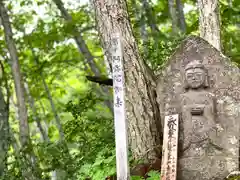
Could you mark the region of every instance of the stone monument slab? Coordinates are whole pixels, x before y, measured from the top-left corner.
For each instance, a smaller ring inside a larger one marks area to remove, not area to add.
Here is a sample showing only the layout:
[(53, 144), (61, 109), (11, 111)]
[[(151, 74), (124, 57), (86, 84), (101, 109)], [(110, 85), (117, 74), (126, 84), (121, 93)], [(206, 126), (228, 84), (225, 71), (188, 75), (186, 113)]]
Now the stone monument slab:
[(157, 86), (158, 100), (162, 121), (166, 115), (177, 114), (180, 116), (179, 127), (178, 162), (177, 171), (177, 180), (222, 180), (234, 171), (238, 171), (239, 167), (239, 149), (240, 97), (240, 73), (239, 68), (235, 65), (227, 58), (202, 38), (194, 36), (190, 36), (185, 40), (171, 57), (162, 71), (158, 79)]

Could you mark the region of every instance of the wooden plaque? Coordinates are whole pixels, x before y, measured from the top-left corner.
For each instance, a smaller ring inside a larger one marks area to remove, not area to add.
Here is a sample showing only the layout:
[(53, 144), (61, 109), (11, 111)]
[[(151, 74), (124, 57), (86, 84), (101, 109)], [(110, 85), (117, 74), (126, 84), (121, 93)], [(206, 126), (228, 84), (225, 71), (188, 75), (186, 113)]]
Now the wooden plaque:
[(179, 121), (179, 116), (178, 114), (174, 114), (174, 115), (165, 116), (164, 127), (164, 137), (163, 142), (162, 159), (161, 176), (161, 180), (176, 180), (177, 174), (177, 161), (178, 141)]
[(115, 132), (116, 154), (117, 177), (117, 180), (128, 180), (130, 179), (129, 172), (128, 160), (128, 156), (127, 125), (125, 113), (124, 92), (124, 82), (123, 59), (121, 43), (121, 38), (120, 34), (114, 34), (112, 37), (112, 41), (111, 43), (112, 47), (111, 51), (112, 59), (112, 70), (113, 80), (114, 102), (114, 112)]

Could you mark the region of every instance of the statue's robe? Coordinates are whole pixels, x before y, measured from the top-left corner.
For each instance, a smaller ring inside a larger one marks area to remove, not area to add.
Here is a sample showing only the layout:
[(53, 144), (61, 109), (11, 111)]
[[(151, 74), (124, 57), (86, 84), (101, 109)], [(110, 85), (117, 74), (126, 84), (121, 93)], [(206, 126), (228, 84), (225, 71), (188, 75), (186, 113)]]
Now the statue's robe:
[[(215, 158), (211, 158), (214, 156), (221, 155), (224, 150), (215, 140), (218, 135), (217, 130), (221, 125), (217, 122), (215, 115), (216, 115), (216, 109), (215, 96), (211, 93), (204, 89), (190, 90), (180, 96), (181, 111), (182, 117), (182, 126), (183, 132), (180, 132), (180, 140), (182, 145), (181, 150), (181, 154), (179, 154), (179, 169), (178, 179), (182, 179), (181, 175), (186, 178), (185, 172), (190, 179), (199, 180), (209, 180), (209, 178), (217, 179), (218, 173), (214, 174), (213, 172), (209, 173), (212, 168), (217, 168), (221, 167), (221, 161), (216, 161)], [(182, 162), (185, 166), (180, 166)], [(199, 172), (199, 168), (202, 168), (201, 172)], [(208, 167), (205, 163), (209, 163)], [(186, 166), (187, 163), (190, 166)]]

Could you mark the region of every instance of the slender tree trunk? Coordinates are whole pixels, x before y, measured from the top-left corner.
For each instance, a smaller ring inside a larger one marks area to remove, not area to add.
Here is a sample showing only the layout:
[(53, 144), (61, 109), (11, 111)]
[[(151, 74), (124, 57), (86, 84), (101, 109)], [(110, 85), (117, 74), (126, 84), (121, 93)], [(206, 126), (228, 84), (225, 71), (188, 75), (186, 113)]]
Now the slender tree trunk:
[(150, 0), (142, 0), (144, 5), (144, 9), (147, 20), (147, 23), (150, 28), (152, 37), (153, 38), (154, 46), (153, 48), (156, 49), (158, 49), (159, 43), (159, 39), (161, 36), (161, 39), (165, 39), (165, 34), (160, 31), (157, 25), (156, 19), (156, 15), (154, 10), (152, 6), (149, 1)]
[[(20, 168), (21, 170), (22, 176), (23, 176), (25, 180), (33, 180), (38, 179), (35, 173), (34, 168), (35, 170), (37, 166), (35, 159), (36, 161), (35, 155), (31, 152), (24, 153), (26, 152), (22, 151), (22, 147), (19, 147), (16, 139), (13, 132), (10, 127), (10, 134), (13, 147), (15, 151), (15, 155), (17, 159), (21, 164)], [(14, 109), (16, 119), (19, 119), (18, 108), (18, 106), (14, 103), (13, 96), (11, 96), (10, 99), (11, 107), (15, 108)], [(21, 141), (20, 142), (21, 146), (22, 146)]]
[(22, 78), (20, 70), (20, 66), (18, 58), (18, 56), (15, 44), (13, 37), (12, 29), (10, 23), (8, 14), (6, 9), (2, 1), (0, 1), (0, 13), (3, 27), (4, 27), (5, 36), (6, 44), (7, 44), (11, 59), (11, 67), (14, 80), (16, 94), (17, 98), (18, 110), (19, 118), (20, 138), (21, 143), (23, 147), (29, 144), (29, 128), (28, 121), (27, 108), (25, 103), (25, 99), (24, 90), (22, 82)]
[(13, 132), (11, 128), (9, 128), (9, 135), (13, 149), (14, 149), (15, 153), (19, 153), (20, 149), (19, 144), (18, 144)]
[(57, 126), (59, 131), (60, 139), (63, 140), (64, 140), (64, 134), (60, 119), (60, 118), (55, 107), (55, 105), (53, 101), (52, 96), (49, 89), (47, 84), (43, 76), (41, 74), (42, 78), (42, 79), (45, 91), (46, 91), (50, 104), (55, 118)]
[[(4, 177), (4, 173), (7, 167), (7, 155), (10, 143), (9, 128), (9, 121), (8, 123), (9, 117), (9, 102), (10, 94), (7, 80), (5, 74), (4, 67), (2, 63), (3, 62), (0, 62), (0, 66), (2, 74), (0, 86), (0, 135), (1, 139), (0, 144), (0, 177)], [(5, 101), (2, 91), (2, 86), (4, 85), (7, 92), (7, 98)]]
[[(46, 113), (43, 103), (39, 98), (38, 100), (39, 104), (42, 111), (43, 116), (46, 117)], [(45, 130), (47, 132), (48, 132), (49, 126), (46, 120), (44, 118), (43, 120), (44, 124), (43, 122)]]
[[(42, 141), (49, 142), (50, 140), (47, 133), (44, 129), (41, 123), (41, 118), (40, 120), (39, 113), (37, 111), (34, 99), (33, 98), (31, 95), (29, 88), (27, 83), (25, 81), (25, 89), (28, 96), (28, 100), (34, 115), (33, 119), (35, 120), (38, 128), (42, 137)], [(51, 180), (57, 180), (57, 174), (56, 170), (51, 172), (52, 176), (51, 174)]]
[(198, 0), (199, 18), (200, 37), (201, 37), (207, 41), (220, 51), (221, 51), (221, 47), (220, 24), (220, 17), (218, 4), (218, 0)]
[[(58, 128), (60, 139), (60, 140), (64, 145), (66, 149), (66, 150), (69, 154), (69, 158), (70, 156), (70, 154), (67, 145), (64, 140), (65, 140), (64, 133), (60, 118), (57, 112), (52, 96), (49, 88), (45, 79), (45, 77), (43, 73), (41, 71), (40, 74), (44, 87), (45, 90), (47, 94), (49, 102), (50, 102), (51, 108), (55, 118), (56, 123)], [(52, 180), (62, 180), (66, 178), (66, 171), (61, 169), (54, 169), (56, 170), (52, 172)], [(32, 53), (35, 63), (37, 66), (39, 63), (38, 57), (36, 55), (32, 47), (30, 45)]]
[[(75, 41), (79, 49), (79, 50), (87, 60), (87, 62), (92, 70), (96, 76), (100, 76), (101, 74), (99, 73), (101, 73), (95, 64), (93, 55), (91, 53), (89, 50), (89, 49), (82, 36), (78, 31), (77, 33), (77, 30), (74, 26), (76, 33), (73, 34), (78, 34), (78, 36), (75, 35), (74, 38)], [(72, 21), (72, 17), (71, 16), (65, 8), (63, 2), (60, 0), (53, 0), (57, 7), (60, 11), (63, 17), (67, 22), (71, 22)]]
[(6, 167), (7, 159), (7, 154), (9, 146), (9, 127), (8, 118), (9, 112), (7, 103), (5, 102), (3, 94), (1, 88), (0, 91), (0, 138), (1, 136), (0, 145), (0, 177), (3, 177), (5, 171), (7, 166)]
[(150, 27), (152, 33), (154, 37), (152, 38), (157, 37), (160, 35), (162, 36), (164, 35), (159, 29), (157, 25), (156, 19), (156, 15), (154, 11), (149, 2), (149, 0), (143, 0), (144, 8), (146, 16), (148, 23), (148, 24)]
[[(148, 49), (147, 45), (148, 41), (148, 35), (147, 28), (146, 17), (145, 13), (141, 13), (140, 23), (141, 29), (141, 38), (143, 41), (143, 47), (144, 47), (143, 51), (146, 56), (148, 55)], [(143, 0), (142, 5), (142, 9), (145, 9), (146, 7), (146, 0)]]
[[(232, 38), (232, 36), (228, 37), (230, 38), (229, 41), (229, 49), (231, 53), (233, 43)], [(228, 0), (228, 4), (231, 9), (232, 9), (232, 0)], [(231, 12), (231, 14), (232, 14), (232, 13)], [(231, 15), (230, 14), (230, 16), (231, 16)]]
[[(64, 134), (63, 129), (62, 127), (60, 118), (58, 114), (54, 103), (53, 100), (50, 90), (47, 84), (43, 73), (41, 72), (40, 71), (41, 80), (42, 78), (43, 85), (48, 97), (48, 99), (50, 103), (52, 111), (54, 115), (57, 127), (58, 127), (60, 139), (62, 142), (64, 139)], [(38, 57), (36, 56), (34, 51), (32, 50), (34, 49), (31, 49), (33, 57), (35, 61), (35, 64), (38, 65), (39, 63)]]
[(169, 14), (172, 21), (172, 30), (173, 34), (176, 34), (178, 31), (178, 27), (177, 25), (178, 23), (176, 9), (175, 0), (168, 0), (168, 2)]
[[(147, 161), (151, 161), (159, 156), (160, 134), (161, 129), (160, 126), (160, 115), (156, 100), (155, 83), (153, 77), (148, 68), (144, 63), (143, 59), (140, 57), (136, 41), (135, 41), (130, 23), (125, 0), (94, 0), (93, 4), (95, 11), (99, 33), (101, 38), (103, 47), (110, 52), (110, 45), (112, 34), (118, 32), (122, 35), (123, 59), (125, 75), (125, 95), (127, 115), (129, 131), (129, 143), (130, 143), (133, 155), (137, 159), (142, 158)], [(109, 55), (108, 59), (112, 59)]]
[(28, 152), (29, 151), (25, 152), (26, 148), (31, 148), (30, 144), (29, 129), (28, 119), (27, 108), (25, 99), (24, 88), (22, 80), (22, 75), (20, 70), (20, 66), (18, 58), (18, 55), (15, 43), (13, 37), (12, 29), (7, 11), (7, 10), (4, 5), (3, 1), (0, 1), (0, 14), (2, 22), (3, 28), (4, 26), (5, 38), (6, 42), (11, 59), (10, 63), (14, 81), (16, 95), (17, 99), (18, 115), (19, 119), (20, 139), (21, 145), (24, 151), (22, 152), (22, 156), (25, 160), (24, 161), (29, 163), (25, 168), (23, 171), (23, 175), (25, 179), (32, 179), (30, 180), (38, 179), (36, 175), (37, 171), (37, 164), (31, 161), (35, 159), (35, 156), (32, 151)]
[(35, 104), (35, 102), (31, 95), (27, 82), (24, 83), (26, 93), (27, 93), (29, 103), (34, 115), (33, 118), (36, 123), (42, 137), (43, 141), (49, 141), (49, 139), (47, 135), (47, 134), (42, 126), (41, 121), (41, 120), (37, 111)]
[(142, 17), (144, 16), (143, 13), (139, 13), (141, 8), (139, 8), (138, 3), (137, 5), (136, 0), (131, 0), (132, 10), (133, 8), (133, 13), (135, 16), (136, 21), (138, 25), (137, 32), (141, 33), (140, 34), (140, 42), (144, 44), (145, 39), (144, 34), (144, 30), (145, 32), (144, 28), (146, 28), (142, 26), (145, 22), (144, 23)]
[(186, 23), (184, 14), (183, 7), (181, 0), (176, 0), (177, 10), (178, 17), (180, 26), (180, 30), (185, 33), (186, 31)]
[[(79, 33), (75, 27), (74, 26), (74, 31), (77, 32), (73, 34), (77, 34), (79, 35), (74, 35), (74, 39), (77, 45), (79, 50), (83, 55), (86, 59), (87, 60), (86, 64), (87, 63), (94, 74), (96, 76), (100, 76), (101, 74), (101, 73), (97, 67), (97, 66), (94, 60), (94, 56), (91, 53), (80, 32)], [(60, 0), (53, 0), (53, 1), (56, 5), (60, 11), (63, 17), (67, 22), (71, 22), (72, 21), (72, 17), (71, 16), (65, 8), (63, 2)], [(105, 101), (105, 105), (108, 107), (112, 114), (113, 112), (113, 106), (112, 102), (108, 100), (109, 101)], [(110, 95), (111, 94), (108, 88), (106, 87), (101, 87), (102, 91), (100, 93), (104, 92), (106, 95)]]

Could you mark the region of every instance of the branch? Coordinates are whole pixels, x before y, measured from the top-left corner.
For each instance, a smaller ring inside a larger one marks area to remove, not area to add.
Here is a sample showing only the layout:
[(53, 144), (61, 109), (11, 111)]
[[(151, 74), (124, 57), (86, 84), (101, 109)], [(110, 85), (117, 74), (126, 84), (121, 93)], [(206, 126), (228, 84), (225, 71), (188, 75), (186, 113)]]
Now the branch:
[(86, 76), (86, 78), (90, 81), (98, 83), (101, 85), (104, 85), (113, 86), (113, 79), (105, 78), (107, 77), (93, 76)]

